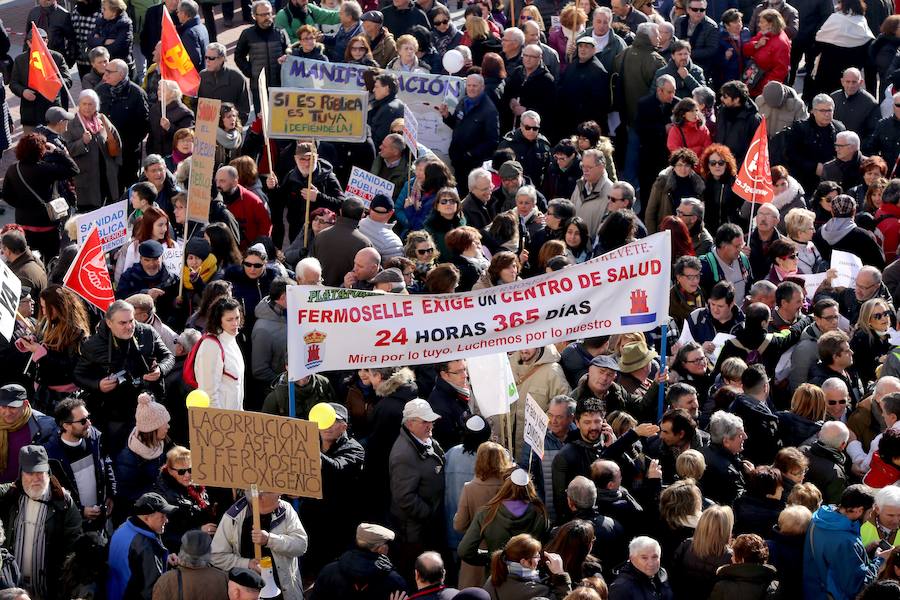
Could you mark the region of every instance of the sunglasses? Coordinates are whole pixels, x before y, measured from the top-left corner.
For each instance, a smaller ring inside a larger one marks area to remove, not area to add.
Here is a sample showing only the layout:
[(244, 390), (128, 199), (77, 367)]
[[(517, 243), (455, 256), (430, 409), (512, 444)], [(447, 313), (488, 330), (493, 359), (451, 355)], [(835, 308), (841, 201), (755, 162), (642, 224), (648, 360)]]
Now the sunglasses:
[(216, 60), (220, 58), (219, 56), (204, 56), (205, 60), (209, 61), (213, 61)]
[(79, 424), (82, 426), (86, 426), (87, 424), (90, 420), (90, 416), (88, 416), (78, 420), (66, 421), (66, 423), (71, 424)]
[(840, 405), (845, 405), (848, 403), (848, 399), (844, 398), (843, 399), (837, 400), (828, 400), (827, 403), (829, 406)]
[(888, 311), (883, 311), (885, 312), (874, 313), (870, 316), (874, 320), (879, 320), (890, 316), (890, 312)]
[(726, 161), (722, 160), (711, 160), (708, 162), (709, 166), (724, 166), (726, 165)]
[(457, 204), (458, 200), (454, 198), (443, 198), (438, 201), (439, 205), (444, 205)]
[(795, 253), (781, 257), (783, 261), (784, 260), (791, 259), (795, 260), (799, 257), (798, 253), (795, 252)]
[(445, 25), (449, 23), (449, 20), (441, 19), (442, 20), (437, 20), (433, 21), (433, 25), (436, 26), (440, 26)]
[(175, 472), (180, 476), (184, 476), (183, 475), (192, 473), (192, 468), (186, 468), (182, 469), (171, 469)]
[(242, 264), (244, 267), (257, 269), (261, 269), (265, 266), (264, 263), (257, 263), (245, 261), (243, 261)]
[(363, 51), (363, 52), (367, 50), (366, 47), (361, 46), (357, 46), (355, 47), (351, 47), (351, 52), (354, 51)]
[(895, 103), (894, 106), (896, 107), (900, 107), (900, 103)]
[(689, 9), (691, 12), (700, 13), (704, 13), (706, 12), (706, 8), (701, 8), (689, 7)]
[(424, 255), (432, 253), (436, 250), (433, 246), (428, 248), (422, 249), (417, 249), (416, 251), (418, 255)]
[(520, 21), (529, 21), (534, 20), (534, 17), (529, 15), (521, 15), (520, 17)]
[(538, 131), (540, 130), (540, 126), (534, 126), (522, 125), (523, 129), (527, 131)]

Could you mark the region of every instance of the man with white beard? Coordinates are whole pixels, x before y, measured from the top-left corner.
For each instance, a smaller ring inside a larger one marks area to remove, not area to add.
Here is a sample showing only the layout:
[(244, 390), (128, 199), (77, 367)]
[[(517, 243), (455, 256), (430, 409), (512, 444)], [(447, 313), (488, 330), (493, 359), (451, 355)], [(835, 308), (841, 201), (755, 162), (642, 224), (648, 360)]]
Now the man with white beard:
[(42, 446), (28, 445), (19, 449), (20, 478), (16, 483), (0, 485), (0, 515), (7, 531), (6, 547), (13, 553), (20, 568), (22, 576), (20, 584), (34, 600), (57, 598), (61, 577), (60, 569), (65, 556), (74, 550), (75, 543), (81, 533), (82, 518), (80, 512), (71, 496), (50, 473), (50, 467), (46, 451)]

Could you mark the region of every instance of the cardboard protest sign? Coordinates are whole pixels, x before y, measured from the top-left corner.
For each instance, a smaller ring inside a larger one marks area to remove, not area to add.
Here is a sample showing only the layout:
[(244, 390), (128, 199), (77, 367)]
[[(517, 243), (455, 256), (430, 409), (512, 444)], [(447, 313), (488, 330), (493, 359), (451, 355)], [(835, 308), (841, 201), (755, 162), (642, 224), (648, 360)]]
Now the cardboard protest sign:
[(11, 342), (14, 329), (19, 302), (19, 298), (21, 291), (21, 282), (13, 272), (0, 260), (0, 334)]
[(347, 187), (346, 192), (363, 200), (367, 208), (372, 200), (377, 194), (383, 194), (392, 199), (395, 187), (393, 183), (377, 176), (356, 166), (353, 165)]
[(406, 144), (414, 158), (418, 156), (418, 130), (419, 128), (418, 121), (415, 115), (408, 106), (404, 106), (404, 124), (403, 133)]
[(322, 499), (322, 489), (319, 435), (317, 425), (309, 421), (254, 412), (193, 407), (188, 410), (190, 443), (193, 467), (193, 478), (195, 483), (218, 487), (248, 489), (255, 483), (260, 491)]
[(128, 241), (127, 220), (127, 199), (100, 208), (91, 212), (77, 215), (77, 242), (80, 246), (84, 244), (93, 227), (97, 226), (100, 237), (100, 241), (104, 253), (109, 252), (123, 245)]
[(218, 126), (221, 101), (216, 99), (200, 98), (198, 102), (197, 117), (195, 124), (195, 140), (194, 151), (191, 158), (191, 165), (188, 192), (187, 219), (191, 221), (209, 223), (209, 209), (211, 201), (211, 191), (215, 165), (216, 133)]
[(288, 348), (291, 381), (321, 370), (347, 370), (376, 366), (409, 365), (439, 362), (529, 348), (589, 336), (650, 330), (668, 321), (671, 260), (670, 234), (666, 231), (631, 243), (579, 265), (513, 283), (458, 294), (405, 296), (359, 293), (355, 290), (292, 285), (288, 290)]
[(364, 92), (331, 90), (323, 91), (307, 89), (271, 88), (269, 92), (268, 131), (271, 138), (311, 138), (350, 142), (363, 142), (367, 135), (367, 107), (368, 95)]
[(542, 460), (544, 457), (544, 442), (549, 422), (549, 418), (529, 393), (526, 397), (525, 416), (525, 426), (523, 439)]

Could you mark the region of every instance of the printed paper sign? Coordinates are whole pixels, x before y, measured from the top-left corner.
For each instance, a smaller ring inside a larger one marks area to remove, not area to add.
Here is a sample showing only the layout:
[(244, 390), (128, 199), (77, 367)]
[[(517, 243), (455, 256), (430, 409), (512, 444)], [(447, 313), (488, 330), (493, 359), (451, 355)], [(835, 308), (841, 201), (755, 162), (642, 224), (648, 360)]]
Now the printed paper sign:
[(816, 292), (826, 278), (827, 273), (818, 273), (814, 274), (801, 274), (800, 277), (804, 280), (804, 284), (806, 297), (812, 300)]
[(12, 338), (19, 304), (19, 299), (21, 291), (21, 282), (13, 272), (0, 260), (0, 335), (12, 342)]
[(537, 455), (543, 460), (544, 456), (544, 443), (549, 421), (548, 417), (537, 402), (536, 402), (529, 393), (526, 397), (525, 416), (524, 442), (528, 444)]
[(367, 208), (372, 200), (377, 194), (383, 194), (392, 199), (395, 187), (393, 183), (377, 176), (356, 166), (353, 166), (346, 190), (347, 193), (362, 199)]
[(93, 226), (97, 226), (102, 247), (104, 253), (109, 252), (125, 244), (129, 239), (127, 227), (127, 199), (100, 208), (94, 211), (77, 216), (78, 246), (83, 245)]
[(408, 106), (404, 106), (404, 126), (403, 133), (406, 144), (414, 158), (418, 156), (418, 120)]
[(832, 282), (832, 287), (837, 288), (850, 288), (855, 287), (856, 276), (863, 265), (861, 259), (855, 255), (844, 251), (834, 250), (832, 254), (830, 268), (837, 270), (837, 276)]

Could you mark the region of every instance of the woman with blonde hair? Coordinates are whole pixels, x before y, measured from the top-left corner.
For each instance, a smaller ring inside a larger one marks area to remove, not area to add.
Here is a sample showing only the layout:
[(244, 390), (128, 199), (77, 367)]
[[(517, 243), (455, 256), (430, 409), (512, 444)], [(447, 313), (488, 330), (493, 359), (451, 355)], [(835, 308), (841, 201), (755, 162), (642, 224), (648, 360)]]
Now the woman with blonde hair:
[(779, 420), (779, 433), (785, 447), (793, 446), (798, 447), (818, 434), (825, 417), (825, 395), (821, 388), (808, 383), (803, 383), (795, 391), (791, 400), (791, 407), (789, 411), (779, 411), (777, 415)]
[(693, 480), (679, 480), (665, 488), (660, 495), (660, 525), (657, 538), (662, 548), (662, 558), (666, 567), (671, 561), (675, 551), (682, 542), (693, 535), (702, 511), (702, 496), (699, 488)]
[(706, 463), (704, 455), (695, 449), (687, 450), (680, 454), (676, 460), (676, 470), (677, 474), (680, 479), (692, 479), (697, 482), (701, 479), (706, 468)]
[[(514, 466), (506, 450), (499, 444), (487, 441), (479, 445), (475, 460), (475, 477), (463, 486), (453, 524), (453, 529), (462, 535), (468, 530), (477, 512), (493, 498), (502, 487), (504, 475)], [(483, 567), (470, 564), (463, 560), (460, 567), (459, 584), (461, 588), (480, 586), (484, 580), (484, 571)]]
[(767, 543), (769, 550), (769, 563), (776, 568), (779, 574), (779, 596), (785, 598), (801, 598), (803, 594), (802, 578), (803, 570), (797, 567), (803, 564), (803, 552), (806, 533), (812, 518), (812, 512), (807, 507), (799, 505), (786, 506), (780, 513), (777, 524), (767, 539)]
[(727, 506), (713, 505), (702, 512), (693, 535), (682, 543), (675, 551), (670, 572), (673, 591), (676, 597), (683, 598), (693, 597), (700, 598), (707, 598), (715, 581), (715, 574), (718, 568), (731, 562), (732, 553), (729, 546), (734, 522), (733, 510)]
[(543, 39), (543, 34), (547, 29), (538, 7), (532, 4), (530, 5), (525, 5), (520, 9), (519, 16), (519, 22), (518, 27), (522, 28), (525, 23), (529, 21), (534, 21), (539, 27), (541, 32), (541, 36)]
[(888, 330), (891, 325), (892, 310), (884, 300), (879, 298), (873, 298), (863, 303), (860, 309), (855, 331), (850, 341), (850, 346), (854, 354), (854, 364), (864, 387), (876, 380), (876, 369), (883, 364), (892, 347), (889, 338)]
[(815, 212), (804, 208), (793, 208), (783, 217), (788, 240), (794, 245), (798, 255), (797, 271), (801, 274), (811, 274), (823, 271), (827, 266), (812, 239), (815, 232)]
[[(535, 598), (547, 598), (551, 600), (563, 600), (571, 590), (571, 578), (565, 571), (562, 558), (557, 554), (543, 552), (541, 543), (531, 535), (523, 533), (512, 537), (493, 553), (490, 559), (490, 579), (482, 586), (495, 600), (529, 600)], [(546, 566), (550, 574), (548, 579), (541, 578), (539, 571), (540, 566)]]
[(430, 67), (424, 61), (420, 61), (416, 54), (419, 50), (419, 43), (413, 35), (405, 34), (396, 39), (396, 44), (398, 55), (389, 62), (386, 67), (389, 70), (412, 73), (430, 73)]
[(504, 543), (512, 537), (519, 534), (528, 534), (542, 540), (549, 529), (548, 515), (544, 504), (538, 496), (529, 474), (520, 468), (509, 473), (498, 491), (475, 515), (458, 547), (458, 551), (460, 558), (470, 564), (487, 567), (492, 553), (503, 548)]
[(161, 467), (154, 490), (164, 497), (168, 503), (177, 508), (169, 517), (169, 521), (162, 535), (165, 546), (171, 553), (177, 553), (181, 546), (181, 536), (189, 530), (198, 529), (212, 536), (216, 533), (218, 517), (203, 485), (194, 483), (192, 479), (192, 467), (191, 450), (182, 446), (175, 446), (166, 453), (166, 463)]

